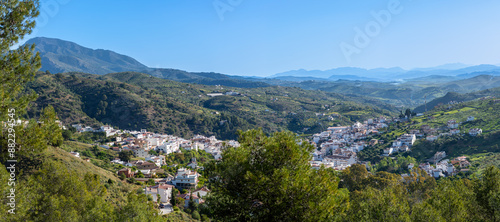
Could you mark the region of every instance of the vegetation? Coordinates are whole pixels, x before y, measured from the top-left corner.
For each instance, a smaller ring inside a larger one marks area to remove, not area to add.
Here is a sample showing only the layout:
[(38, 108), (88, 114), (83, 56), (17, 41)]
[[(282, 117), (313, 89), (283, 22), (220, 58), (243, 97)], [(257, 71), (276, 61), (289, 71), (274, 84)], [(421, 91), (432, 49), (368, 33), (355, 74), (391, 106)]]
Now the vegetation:
[[(126, 72), (110, 74), (103, 76), (77, 73), (55, 74), (39, 73), (34, 81), (28, 86), (40, 95), (30, 110), (30, 116), (37, 116), (36, 107), (52, 105), (65, 125), (80, 123), (92, 126), (98, 124), (108, 124), (123, 129), (139, 129), (143, 128), (156, 132), (188, 137), (198, 134), (209, 136), (213, 135), (221, 139), (236, 139), (236, 131), (262, 127), (266, 133), (285, 130), (289, 130), (299, 133), (315, 133), (325, 129), (329, 126), (349, 124), (366, 118), (394, 114), (376, 106), (361, 105), (355, 102), (349, 102), (350, 97), (343, 96), (338, 94), (303, 90), (298, 88), (276, 86), (263, 88), (241, 88), (221, 87), (181, 83), (152, 77), (141, 73)], [(206, 94), (217, 92), (224, 93), (236, 90), (241, 95), (211, 97)], [(82, 141), (86, 138), (78, 138)]]
[(268, 137), (260, 130), (252, 130), (240, 134), (241, 148), (228, 148), (223, 154), (222, 160), (212, 167), (211, 178), (215, 178), (212, 186), (213, 194), (207, 201), (207, 205), (212, 212), (215, 219), (226, 221), (330, 221), (338, 218), (345, 209), (348, 198), (345, 190), (336, 188), (339, 181), (335, 176), (333, 172), (325, 169), (317, 171), (313, 170), (308, 163), (313, 147), (305, 143), (297, 144), (298, 138), (289, 132), (275, 133), (272, 137)]
[[(310, 147), (306, 144), (297, 144), (298, 138), (287, 132), (277, 133), (267, 138), (261, 131), (253, 130), (241, 134), (241, 149), (230, 148), (225, 151), (220, 162), (212, 166), (213, 192), (208, 199), (207, 211), (217, 220), (229, 221), (233, 220), (242, 221), (411, 221), (498, 221), (497, 198), (500, 193), (500, 170), (493, 166), (486, 168), (481, 176), (474, 179), (445, 178), (438, 182), (416, 167), (405, 176), (384, 171), (369, 173), (364, 165), (353, 165), (339, 174), (323, 169), (315, 171), (308, 164)], [(381, 163), (377, 168), (390, 167), (398, 169), (390, 159), (385, 159), (386, 163)], [(414, 162), (413, 158), (398, 158), (397, 163), (410, 162)]]

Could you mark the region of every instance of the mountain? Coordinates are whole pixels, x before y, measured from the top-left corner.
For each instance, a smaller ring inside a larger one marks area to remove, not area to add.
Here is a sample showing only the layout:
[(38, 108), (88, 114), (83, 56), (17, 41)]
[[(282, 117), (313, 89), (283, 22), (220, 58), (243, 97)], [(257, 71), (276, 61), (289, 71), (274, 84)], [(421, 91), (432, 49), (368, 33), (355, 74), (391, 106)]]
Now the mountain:
[(413, 71), (424, 71), (441, 70), (455, 70), (464, 68), (469, 67), (468, 65), (461, 63), (448, 63), (450, 64), (445, 64), (433, 67), (423, 68), (415, 68), (411, 70)]
[(72, 72), (80, 72), (98, 74), (105, 74), (114, 72), (133, 71), (143, 71), (149, 68), (133, 58), (107, 50), (99, 49), (95, 50), (83, 47), (75, 43), (58, 39), (41, 37), (37, 37), (27, 41), (26, 44), (35, 44), (35, 51), (40, 53), (42, 60), (42, 66), (41, 70), (47, 70), (53, 73)]
[[(418, 78), (428, 78), (438, 76), (445, 76), (456, 77), (460, 79), (470, 78), (480, 75), (499, 75), (500, 71), (500, 66), (482, 64), (484, 65), (470, 66), (459, 63), (454, 63), (428, 68), (417, 68), (409, 70), (405, 70), (399, 67), (387, 68), (366, 69), (353, 67), (342, 67), (323, 71), (319, 70), (307, 70), (301, 69), (278, 73), (268, 77), (269, 78), (278, 78), (286, 76), (295, 77), (304, 77), (326, 79), (333, 81), (341, 79), (346, 80), (377, 81), (381, 82), (400, 81), (406, 81)], [(450, 81), (457, 80), (454, 78), (449, 78)], [(445, 79), (441, 77), (440, 81), (444, 81)]]
[(226, 75), (218, 73), (208, 72), (195, 73), (176, 69), (162, 68), (150, 68), (134, 59), (128, 56), (124, 55), (108, 50), (96, 49), (96, 50), (84, 47), (72, 42), (53, 38), (37, 37), (27, 41), (25, 44), (35, 44), (35, 51), (39, 52), (42, 60), (42, 71), (48, 71), (52, 73), (77, 72), (103, 75), (108, 73), (125, 72), (129, 71), (146, 73), (160, 78), (189, 83), (196, 83), (210, 85), (220, 85), (238, 87), (247, 87), (252, 88), (269, 86), (268, 84), (261, 82), (256, 78)]
[(341, 67), (333, 69), (321, 71), (322, 70), (306, 70), (302, 69), (289, 71), (276, 74), (268, 77), (271, 78), (275, 78), (284, 76), (303, 77), (326, 78), (333, 80), (343, 79), (350, 80), (357, 80), (372, 81), (376, 80), (381, 81), (385, 78), (390, 75), (404, 73), (406, 71), (398, 67), (388, 68), (365, 69), (361, 68), (351, 67)]

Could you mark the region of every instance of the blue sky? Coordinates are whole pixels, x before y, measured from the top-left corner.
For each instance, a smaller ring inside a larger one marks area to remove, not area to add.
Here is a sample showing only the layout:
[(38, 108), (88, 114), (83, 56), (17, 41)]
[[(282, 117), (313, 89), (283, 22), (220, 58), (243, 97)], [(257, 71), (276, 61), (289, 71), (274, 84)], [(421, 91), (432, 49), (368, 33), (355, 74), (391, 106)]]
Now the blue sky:
[(490, 0), (477, 1), (457, 0), (389, 0), (365, 1), (318, 0), (312, 1), (286, 0), (190, 0), (148, 1), (118, 0), (108, 1), (86, 0), (41, 0), (41, 15), (35, 32), (27, 38), (38, 36), (58, 38), (75, 42), (85, 47), (107, 49), (130, 56), (150, 67), (175, 68), (190, 71), (211, 71), (225, 74), (267, 76), (277, 73), (296, 69), (323, 70), (347, 66), (367, 68), (390, 67), (398, 66), (407, 69), (419, 67), (428, 67), (457, 62), (473, 65), (482, 64), (500, 64), (500, 1)]

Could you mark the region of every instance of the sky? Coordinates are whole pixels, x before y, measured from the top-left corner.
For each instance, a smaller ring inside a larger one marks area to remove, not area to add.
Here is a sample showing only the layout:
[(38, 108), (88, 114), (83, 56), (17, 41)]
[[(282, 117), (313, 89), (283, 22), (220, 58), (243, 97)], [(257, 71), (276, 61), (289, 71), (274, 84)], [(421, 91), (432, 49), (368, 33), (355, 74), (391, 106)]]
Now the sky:
[(359, 0), (352, 1), (338, 0), (190, 0), (141, 1), (131, 0), (41, 0), (40, 12), (34, 32), (23, 40), (39, 36), (63, 39), (94, 49), (107, 49), (129, 56), (152, 68), (172, 68), (190, 71), (216, 72), (230, 75), (265, 76), (296, 69), (317, 70), (326, 70), (338, 67), (378, 68), (399, 67), (406, 69), (436, 66), (449, 63), (462, 63), (471, 65), (486, 64), (500, 64), (500, 1), (494, 0), (473, 1), (465, 0)]

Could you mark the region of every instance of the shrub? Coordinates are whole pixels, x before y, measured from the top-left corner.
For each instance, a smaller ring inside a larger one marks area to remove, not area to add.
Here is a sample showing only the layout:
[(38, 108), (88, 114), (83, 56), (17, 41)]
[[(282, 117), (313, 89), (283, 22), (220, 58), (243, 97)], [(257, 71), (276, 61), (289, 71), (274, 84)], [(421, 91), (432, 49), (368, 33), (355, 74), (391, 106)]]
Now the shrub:
[(201, 218), (199, 213), (197, 212), (199, 211), (194, 210), (196, 211), (193, 211), (191, 215), (193, 218), (193, 219), (200, 220)]

